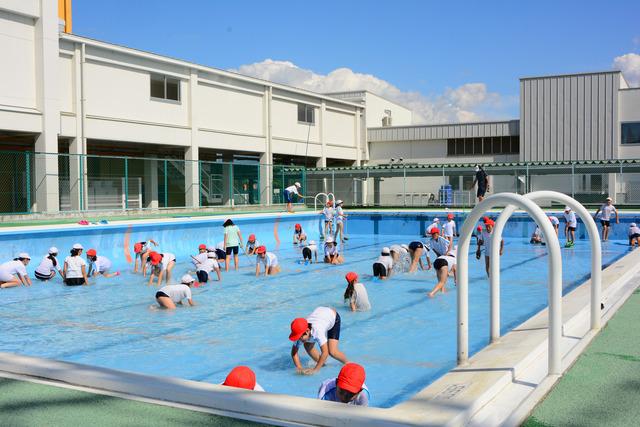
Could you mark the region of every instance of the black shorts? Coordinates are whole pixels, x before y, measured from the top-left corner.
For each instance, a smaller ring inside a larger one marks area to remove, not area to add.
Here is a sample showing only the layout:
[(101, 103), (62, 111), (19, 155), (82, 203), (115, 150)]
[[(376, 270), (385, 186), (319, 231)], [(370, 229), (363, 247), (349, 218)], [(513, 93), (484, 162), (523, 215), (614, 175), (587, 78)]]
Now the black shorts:
[(386, 268), (382, 263), (378, 262), (374, 263), (372, 267), (373, 269), (373, 276), (376, 277), (386, 277), (387, 273)]
[(225, 261), (227, 253), (224, 250), (220, 249), (216, 249), (216, 253), (218, 260)]
[(226, 247), (226, 255), (231, 255), (232, 253), (235, 255), (237, 255), (239, 251), (239, 247), (237, 246), (230, 246)]
[(640, 238), (640, 234), (638, 233), (634, 233), (634, 234), (629, 236), (630, 241), (631, 240), (633, 239)]
[(196, 275), (198, 279), (199, 282), (204, 283), (208, 281), (208, 274), (207, 272), (202, 270), (198, 270), (196, 273)]
[(484, 197), (487, 190), (487, 188), (485, 187), (478, 187), (477, 192), (477, 197)]
[(48, 275), (43, 275), (39, 273), (36, 271), (34, 274), (36, 278), (42, 281), (50, 280), (53, 276), (54, 273), (53, 272)]
[(70, 286), (78, 286), (86, 284), (84, 278), (80, 277), (81, 278), (66, 278), (64, 281), (65, 285)]
[(161, 297), (171, 298), (167, 295), (167, 294), (161, 291), (157, 291), (159, 292), (156, 292), (155, 297), (157, 299)]
[(448, 267), (448, 263), (445, 259), (439, 258), (434, 261), (433, 265), (436, 270), (438, 270), (443, 267), (446, 266)]
[(569, 226), (568, 229), (568, 231), (576, 231), (576, 227), (573, 227)]
[(304, 247), (302, 250), (302, 254), (304, 259), (306, 260), (307, 259), (311, 260), (312, 258), (312, 252), (308, 247)]
[(332, 339), (339, 340), (340, 337), (341, 321), (340, 315), (336, 312), (335, 322), (333, 327), (327, 331), (327, 337), (328, 339)]
[(421, 242), (417, 241), (414, 241), (409, 244), (409, 249), (413, 251), (414, 251), (419, 248), (424, 248), (423, 244)]
[(602, 226), (605, 227), (605, 226), (608, 227), (610, 226), (610, 220), (600, 220)]

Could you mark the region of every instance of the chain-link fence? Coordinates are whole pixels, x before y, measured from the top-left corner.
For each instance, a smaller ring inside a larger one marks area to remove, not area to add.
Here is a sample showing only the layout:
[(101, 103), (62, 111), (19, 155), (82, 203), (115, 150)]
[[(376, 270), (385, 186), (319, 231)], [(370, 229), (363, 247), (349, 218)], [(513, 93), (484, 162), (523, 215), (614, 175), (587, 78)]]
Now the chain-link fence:
[[(477, 202), (474, 165), (397, 165), (342, 168), (305, 168), (301, 166), (270, 165), (242, 162), (189, 161), (176, 158), (154, 158), (56, 154), (0, 151), (0, 160), (4, 166), (0, 171), (0, 213), (64, 212), (130, 210), (151, 210), (171, 208), (232, 207), (251, 205), (275, 205), (285, 203), (283, 190), (299, 181), (302, 187), (301, 193), (308, 197), (297, 202), (316, 207), (314, 197), (317, 193), (332, 193), (347, 206), (434, 208), (449, 207), (471, 207)], [(500, 192), (516, 192), (520, 194), (538, 190), (556, 190), (572, 196), (584, 204), (596, 205), (611, 196), (617, 206), (640, 206), (640, 159), (602, 162), (488, 164), (483, 166), (489, 177), (488, 194)]]

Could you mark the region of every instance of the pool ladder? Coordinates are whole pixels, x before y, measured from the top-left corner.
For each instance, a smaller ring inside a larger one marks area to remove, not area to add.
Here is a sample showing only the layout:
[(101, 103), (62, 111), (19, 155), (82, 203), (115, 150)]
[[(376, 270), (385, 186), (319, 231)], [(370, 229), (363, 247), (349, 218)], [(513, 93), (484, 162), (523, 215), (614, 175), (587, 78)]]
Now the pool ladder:
[(505, 207), (496, 222), (492, 235), (492, 250), (490, 256), (490, 342), (498, 341), (500, 335), (500, 244), (505, 224), (518, 207), (527, 212), (540, 228), (545, 238), (549, 252), (548, 291), (549, 308), (548, 375), (558, 375), (562, 374), (561, 349), (560, 343), (562, 335), (562, 261), (559, 241), (554, 228), (544, 212), (537, 204), (544, 201), (560, 202), (568, 206), (580, 217), (586, 228), (591, 246), (591, 285), (590, 322), (591, 330), (599, 330), (601, 326), (600, 302), (601, 298), (601, 261), (602, 257), (600, 237), (594, 220), (584, 206), (568, 195), (553, 191), (537, 191), (522, 195), (511, 193), (498, 193), (490, 196), (477, 204), (469, 214), (463, 225), (458, 244), (457, 340), (458, 352), (457, 356), (458, 366), (468, 363), (468, 253), (472, 235), (477, 223), (486, 212), (497, 207)]

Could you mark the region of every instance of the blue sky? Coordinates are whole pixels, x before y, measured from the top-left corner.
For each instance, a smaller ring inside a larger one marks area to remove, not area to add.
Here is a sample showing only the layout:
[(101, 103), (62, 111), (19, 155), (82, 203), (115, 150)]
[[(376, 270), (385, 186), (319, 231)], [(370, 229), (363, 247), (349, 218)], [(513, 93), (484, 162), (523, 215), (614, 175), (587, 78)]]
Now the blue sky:
[[(423, 121), (466, 120), (517, 117), (518, 77), (612, 69), (615, 58), (631, 53), (630, 61), (619, 63), (628, 68), (629, 79), (635, 83), (640, 51), (640, 1), (529, 1), (478, 1), (456, 2), (416, 1), (320, 1), (316, 2), (268, 1), (206, 1), (202, 0), (104, 1), (73, 0), (73, 33), (225, 69), (232, 69), (314, 90), (351, 89), (360, 84), (420, 110)], [(344, 72), (331, 75), (336, 69), (348, 69), (352, 73)]]

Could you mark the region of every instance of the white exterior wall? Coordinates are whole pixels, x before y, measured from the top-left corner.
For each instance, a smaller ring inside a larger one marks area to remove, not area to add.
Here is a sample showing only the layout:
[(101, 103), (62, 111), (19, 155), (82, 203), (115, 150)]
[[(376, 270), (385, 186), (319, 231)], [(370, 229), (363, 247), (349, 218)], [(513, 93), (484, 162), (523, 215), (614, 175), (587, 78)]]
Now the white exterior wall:
[(382, 126), (382, 120), (386, 115), (384, 110), (391, 110), (392, 124), (394, 126), (407, 126), (412, 125), (413, 122), (412, 111), (407, 108), (367, 91), (365, 95), (366, 115), (366, 124), (367, 128), (374, 127), (378, 127)]
[(2, 66), (0, 66), (0, 109), (6, 106), (20, 108), (37, 109), (37, 99), (35, 56), (35, 22), (33, 18), (0, 10), (0, 51), (2, 55)]
[[(619, 122), (640, 122), (640, 88), (635, 88), (631, 89), (619, 90), (619, 100), (620, 104), (619, 113)], [(640, 145), (624, 145), (619, 142), (619, 146), (618, 150), (619, 158), (624, 159), (640, 159)]]
[(427, 141), (405, 141), (373, 142), (369, 142), (370, 158), (369, 164), (373, 165), (386, 164), (390, 163), (391, 158), (397, 159), (402, 158), (404, 163), (434, 164), (455, 163), (482, 163), (505, 162), (518, 162), (518, 155), (501, 155), (447, 156), (447, 140), (429, 140)]

